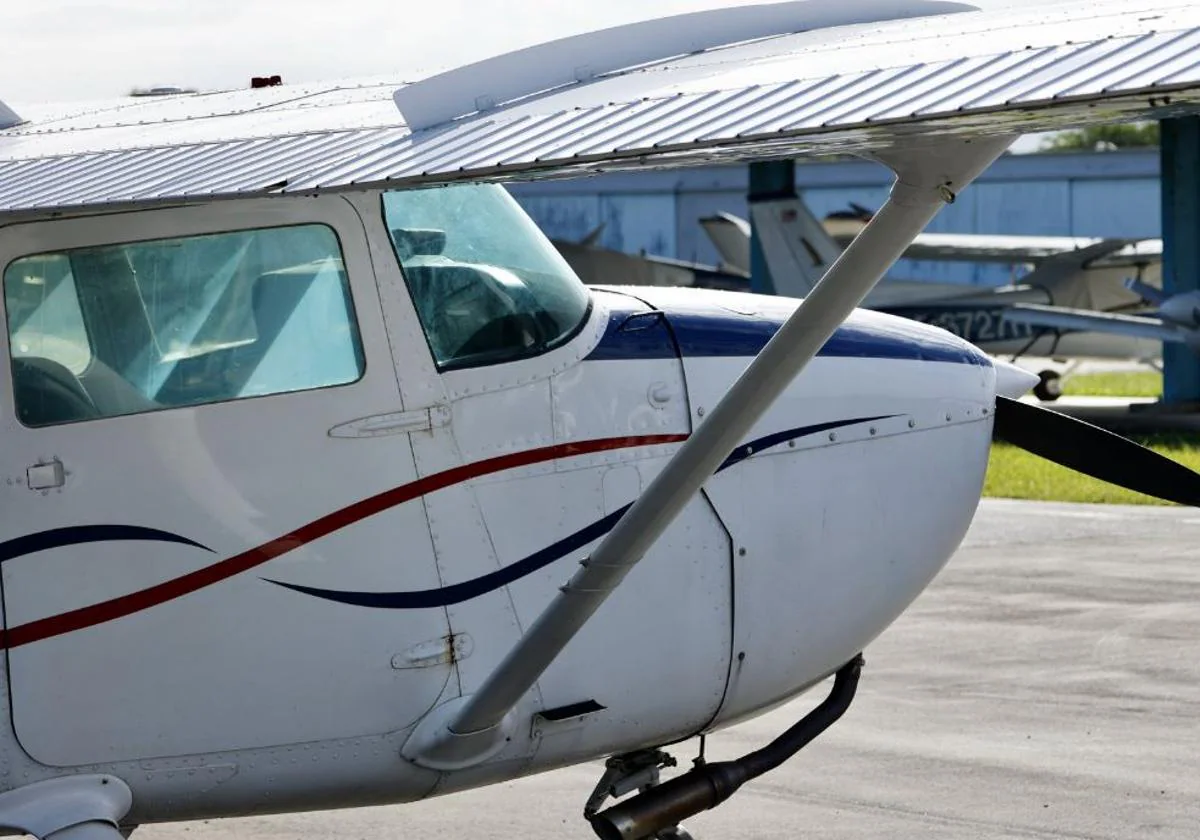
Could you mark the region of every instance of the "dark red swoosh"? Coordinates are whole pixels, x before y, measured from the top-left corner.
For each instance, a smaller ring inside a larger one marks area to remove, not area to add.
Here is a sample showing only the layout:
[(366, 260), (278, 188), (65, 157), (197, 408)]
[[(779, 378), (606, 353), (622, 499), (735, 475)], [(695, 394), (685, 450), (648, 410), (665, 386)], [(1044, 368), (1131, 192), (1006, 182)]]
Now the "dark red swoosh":
[(683, 442), (687, 437), (684, 433), (610, 438), (557, 445), (500, 456), (450, 469), (383, 492), (329, 514), (265, 544), (175, 579), (120, 597), (14, 627), (0, 634), (0, 647), (12, 648), (93, 626), (132, 614), (186, 595), (246, 571), (356, 522), (419, 497), (462, 482), (499, 472), (558, 459), (619, 449)]

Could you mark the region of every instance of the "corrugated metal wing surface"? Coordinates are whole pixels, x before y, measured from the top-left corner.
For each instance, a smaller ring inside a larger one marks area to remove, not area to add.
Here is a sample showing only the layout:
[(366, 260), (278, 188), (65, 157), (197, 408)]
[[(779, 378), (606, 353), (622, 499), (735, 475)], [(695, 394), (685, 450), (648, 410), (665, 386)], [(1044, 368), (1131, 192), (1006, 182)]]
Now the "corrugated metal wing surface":
[[(1191, 112), (1200, 106), (1200, 11), (1166, 2), (1144, 2), (1096, 15), (1076, 28), (1065, 12), (1038, 30), (1028, 16), (1004, 29), (995, 14), (976, 21), (973, 14), (807, 33), (714, 51), (667, 65), (604, 77), (497, 111), (464, 118), (445, 127), (409, 134), (390, 98), (395, 85), (313, 86), (182, 98), (90, 111), (0, 133), (0, 211), (207, 197), (341, 189), (363, 184), (411, 184), (469, 178), (499, 178), (833, 152), (868, 151), (915, 133), (1018, 132), (1083, 123)], [(936, 55), (938, 60), (913, 60), (914, 55)]]

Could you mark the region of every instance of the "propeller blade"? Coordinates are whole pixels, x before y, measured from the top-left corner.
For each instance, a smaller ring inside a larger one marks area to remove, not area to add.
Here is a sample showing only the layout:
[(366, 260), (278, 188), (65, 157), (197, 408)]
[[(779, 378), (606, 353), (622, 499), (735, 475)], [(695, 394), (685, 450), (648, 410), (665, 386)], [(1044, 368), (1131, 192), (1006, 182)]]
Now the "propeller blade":
[(1164, 500), (1200, 507), (1200, 474), (1172, 460), (1121, 436), (1061, 413), (997, 395), (992, 438), (1015, 445), (1040, 457), (1103, 481)]

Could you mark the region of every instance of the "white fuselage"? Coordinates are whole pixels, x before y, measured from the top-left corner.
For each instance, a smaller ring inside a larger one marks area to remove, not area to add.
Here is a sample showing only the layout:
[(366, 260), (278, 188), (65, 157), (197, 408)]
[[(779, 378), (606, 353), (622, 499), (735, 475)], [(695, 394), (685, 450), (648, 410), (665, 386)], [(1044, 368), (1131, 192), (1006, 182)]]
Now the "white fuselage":
[[(413, 726), (438, 705), (476, 690), (594, 544), (653, 477), (797, 303), (789, 299), (672, 289), (593, 290), (587, 318), (569, 341), (532, 358), (441, 372), (433, 364), (378, 215), (377, 195), (245, 202), (242, 224), (320, 223), (336, 229), (357, 314), (366, 372), (352, 384), (29, 428), (4, 404), (3, 602), (11, 711), (0, 731), (8, 788), (64, 774), (110, 772), (133, 788), (133, 822), (407, 801), (683, 738), (741, 720), (813, 686), (869, 643), (912, 602), (954, 552), (975, 511), (987, 462), (997, 375), (988, 357), (939, 329), (875, 313), (859, 312), (839, 331), (516, 708), (525, 724), (499, 754), (472, 769), (437, 774), (400, 757)], [(0, 228), (0, 263), (36, 251), (119, 237), (128, 215)], [(147, 214), (143, 235), (173, 235), (230, 225), (217, 205)], [(46, 491), (25, 487), (31, 466), (61, 463), (66, 482)], [(10, 393), (7, 363), (0, 365), (0, 392)]]

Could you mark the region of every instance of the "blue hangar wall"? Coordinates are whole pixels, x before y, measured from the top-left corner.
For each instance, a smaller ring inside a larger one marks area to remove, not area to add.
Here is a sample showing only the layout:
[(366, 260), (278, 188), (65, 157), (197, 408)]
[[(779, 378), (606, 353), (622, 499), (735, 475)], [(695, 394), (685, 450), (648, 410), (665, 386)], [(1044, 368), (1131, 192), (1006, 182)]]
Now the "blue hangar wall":
[[(967, 233), (1155, 237), (1161, 236), (1160, 154), (1156, 148), (1108, 152), (1005, 155), (932, 222), (930, 231)], [(551, 237), (578, 240), (604, 224), (599, 243), (606, 247), (632, 253), (641, 252), (712, 264), (719, 258), (698, 224), (698, 218), (720, 211), (747, 216), (748, 166), (725, 166), (686, 170), (605, 175), (573, 180), (512, 184), (509, 190)], [(880, 165), (860, 160), (797, 164), (796, 184), (809, 207), (820, 217), (854, 202), (875, 210), (885, 200), (891, 174)], [(900, 261), (890, 276), (990, 285), (1015, 279), (1007, 267)]]

